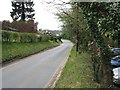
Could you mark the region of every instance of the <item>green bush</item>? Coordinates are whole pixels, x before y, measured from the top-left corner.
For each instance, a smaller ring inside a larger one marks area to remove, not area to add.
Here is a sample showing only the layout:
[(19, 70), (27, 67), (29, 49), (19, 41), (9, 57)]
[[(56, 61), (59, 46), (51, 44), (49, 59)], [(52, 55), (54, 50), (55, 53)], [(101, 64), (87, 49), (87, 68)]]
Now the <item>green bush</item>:
[(42, 35), (42, 41), (49, 41), (50, 40), (50, 36), (48, 35)]
[(20, 35), (20, 42), (28, 42), (27, 38), (28, 38), (27, 34), (22, 33), (18, 34)]
[(44, 35), (42, 35), (34, 33), (23, 33), (10, 31), (2, 30), (2, 41), (5, 42), (29, 42), (27, 43), (32, 42), (41, 42), (41, 41), (45, 42), (51, 40), (51, 36), (49, 35), (42, 34)]
[(37, 39), (38, 38), (40, 38), (36, 35), (38, 34), (26, 33), (20, 33), (20, 42), (38, 42)]
[(31, 36), (31, 42), (37, 42), (38, 37), (37, 34), (33, 34), (29, 35)]
[(13, 32), (12, 39), (13, 37), (13, 42), (20, 42), (20, 38), (19, 33), (15, 32)]
[(8, 42), (10, 39), (10, 33), (6, 31), (2, 31), (2, 41), (4, 41)]
[(37, 42), (37, 38), (38, 38), (37, 34), (33, 33), (21, 33), (10, 31), (8, 31), (2, 30), (2, 41), (5, 42)]
[(19, 33), (17, 32), (8, 32), (9, 34), (9, 41), (12, 42), (19, 42)]
[(0, 29), (0, 42), (2, 42), (2, 31)]
[(37, 42), (41, 42), (42, 40), (42, 36), (38, 36), (37, 41)]

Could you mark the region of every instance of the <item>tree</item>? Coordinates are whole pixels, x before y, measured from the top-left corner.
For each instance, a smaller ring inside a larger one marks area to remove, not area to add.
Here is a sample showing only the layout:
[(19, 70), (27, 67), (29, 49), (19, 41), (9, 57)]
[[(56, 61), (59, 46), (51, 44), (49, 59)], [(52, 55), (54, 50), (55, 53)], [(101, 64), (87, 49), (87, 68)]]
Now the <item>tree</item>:
[(14, 21), (21, 20), (23, 21), (31, 19), (29, 20), (32, 20), (34, 19), (35, 12), (34, 14), (35, 9), (34, 11), (33, 7), (34, 5), (33, 1), (29, 0), (25, 0), (24, 2), (18, 2), (18, 0), (13, 0), (11, 1), (12, 5), (13, 9), (12, 7), (12, 12), (10, 12), (11, 16)]
[[(104, 37), (107, 32), (108, 34), (108, 32), (117, 39), (120, 40), (119, 37), (117, 38), (117, 34), (118, 35), (120, 31), (119, 27), (120, 27), (119, 21), (120, 16), (119, 4), (118, 2), (112, 3), (108, 3), (90, 2), (75, 2), (71, 3), (71, 11), (64, 11), (58, 16), (60, 17), (64, 27), (63, 27), (67, 32), (71, 32), (77, 35), (77, 40), (81, 41), (79, 42), (83, 41), (82, 44), (84, 44), (86, 40), (84, 39), (87, 37), (94, 42), (94, 47), (92, 52), (94, 53), (94, 57), (97, 53), (97, 51), (101, 51), (100, 54), (100, 58), (94, 58), (93, 63), (94, 69), (95, 69), (94, 71), (96, 75), (96, 81), (102, 83), (104, 87), (111, 87), (113, 84), (113, 78), (112, 67), (110, 63), (111, 57), (111, 53), (108, 46), (108, 45), (107, 41), (106, 43)], [(86, 37), (86, 32), (88, 33)], [(79, 47), (80, 47), (80, 42), (79, 45), (78, 43)], [(86, 27), (87, 25), (87, 28), (84, 27)], [(86, 26), (85, 25), (86, 23)], [(98, 49), (100, 50), (97, 50)]]
[(87, 28), (87, 24), (85, 19), (84, 18), (83, 20), (84, 16), (81, 9), (78, 7), (78, 3), (68, 3), (70, 4), (72, 8), (65, 10), (66, 9), (61, 9), (61, 12), (59, 13), (57, 13), (57, 15), (63, 23), (62, 29), (63, 31), (63, 35), (70, 39), (76, 43), (76, 50), (77, 52), (81, 52), (80, 49), (81, 49), (81, 45), (84, 44), (81, 42), (86, 41), (87, 43), (87, 37), (89, 33), (88, 29)]
[(2, 22), (2, 30), (7, 30), (10, 26), (10, 21), (5, 20), (3, 21)]
[[(89, 26), (90, 29), (97, 46), (97, 47), (101, 52), (100, 51), (101, 57), (100, 59), (95, 59), (94, 62), (96, 62), (100, 65), (94, 67), (96, 68), (94, 69), (98, 68), (97, 72), (95, 69), (95, 71), (97, 74), (97, 78), (96, 80), (100, 82), (106, 87), (111, 87), (112, 84), (113, 86), (113, 80), (112, 82), (113, 78), (112, 67), (110, 63), (111, 54), (107, 44), (109, 43), (106, 43), (103, 37), (103, 34), (102, 33), (107, 31), (111, 31), (111, 28), (112, 30), (113, 28), (114, 30), (117, 25), (117, 24), (112, 28), (110, 25), (105, 23), (106, 20), (111, 23), (112, 21), (111, 19), (115, 20), (114, 18), (109, 16), (109, 13), (111, 8), (111, 3), (103, 3), (93, 2), (89, 3), (81, 3), (79, 4), (81, 8), (82, 8), (86, 19), (87, 19)], [(105, 28), (109, 25), (111, 27), (107, 28)], [(108, 16), (106, 16), (107, 14)], [(99, 23), (100, 22), (102, 23)]]
[(33, 33), (37, 33), (37, 27), (38, 23), (36, 22), (33, 21), (35, 20), (29, 20), (25, 22), (23, 21), (14, 21), (11, 23), (11, 27), (16, 28), (18, 32), (26, 32)]

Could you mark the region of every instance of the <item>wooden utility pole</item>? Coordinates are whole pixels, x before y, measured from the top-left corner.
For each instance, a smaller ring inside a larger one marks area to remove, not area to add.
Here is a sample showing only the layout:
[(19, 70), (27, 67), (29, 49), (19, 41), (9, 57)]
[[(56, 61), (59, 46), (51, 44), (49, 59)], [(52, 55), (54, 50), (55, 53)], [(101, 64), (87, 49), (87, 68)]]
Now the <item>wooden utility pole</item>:
[(78, 29), (79, 24), (78, 17), (79, 19), (78, 14), (78, 2), (75, 2), (75, 8), (76, 20), (76, 56), (79, 50), (79, 27)]

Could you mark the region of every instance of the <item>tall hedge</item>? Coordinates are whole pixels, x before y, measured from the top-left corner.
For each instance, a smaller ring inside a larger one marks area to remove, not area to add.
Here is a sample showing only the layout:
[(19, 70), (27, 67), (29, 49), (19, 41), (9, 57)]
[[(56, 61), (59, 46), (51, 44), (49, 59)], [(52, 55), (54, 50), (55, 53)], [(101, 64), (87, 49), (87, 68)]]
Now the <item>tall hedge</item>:
[(37, 42), (46, 41), (50, 40), (50, 36), (48, 35), (42, 35), (34, 33), (25, 33), (15, 32), (11, 31), (1, 30), (2, 34), (2, 41), (5, 42)]

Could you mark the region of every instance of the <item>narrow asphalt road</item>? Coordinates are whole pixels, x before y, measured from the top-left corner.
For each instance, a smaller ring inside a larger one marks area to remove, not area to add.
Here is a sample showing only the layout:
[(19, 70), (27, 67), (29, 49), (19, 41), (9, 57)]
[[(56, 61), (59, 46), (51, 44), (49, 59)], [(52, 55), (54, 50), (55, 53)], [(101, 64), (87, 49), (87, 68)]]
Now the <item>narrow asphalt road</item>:
[(72, 47), (72, 43), (70, 41), (64, 40), (63, 39), (63, 44), (62, 44), (59, 46), (54, 48), (41, 53), (36, 54), (28, 57), (23, 60), (19, 61), (16, 63), (11, 64), (3, 68), (2, 69), (2, 88), (46, 88), (48, 85), (50, 81), (58, 69), (62, 64), (62, 63), (66, 61), (69, 55), (69, 53)]

